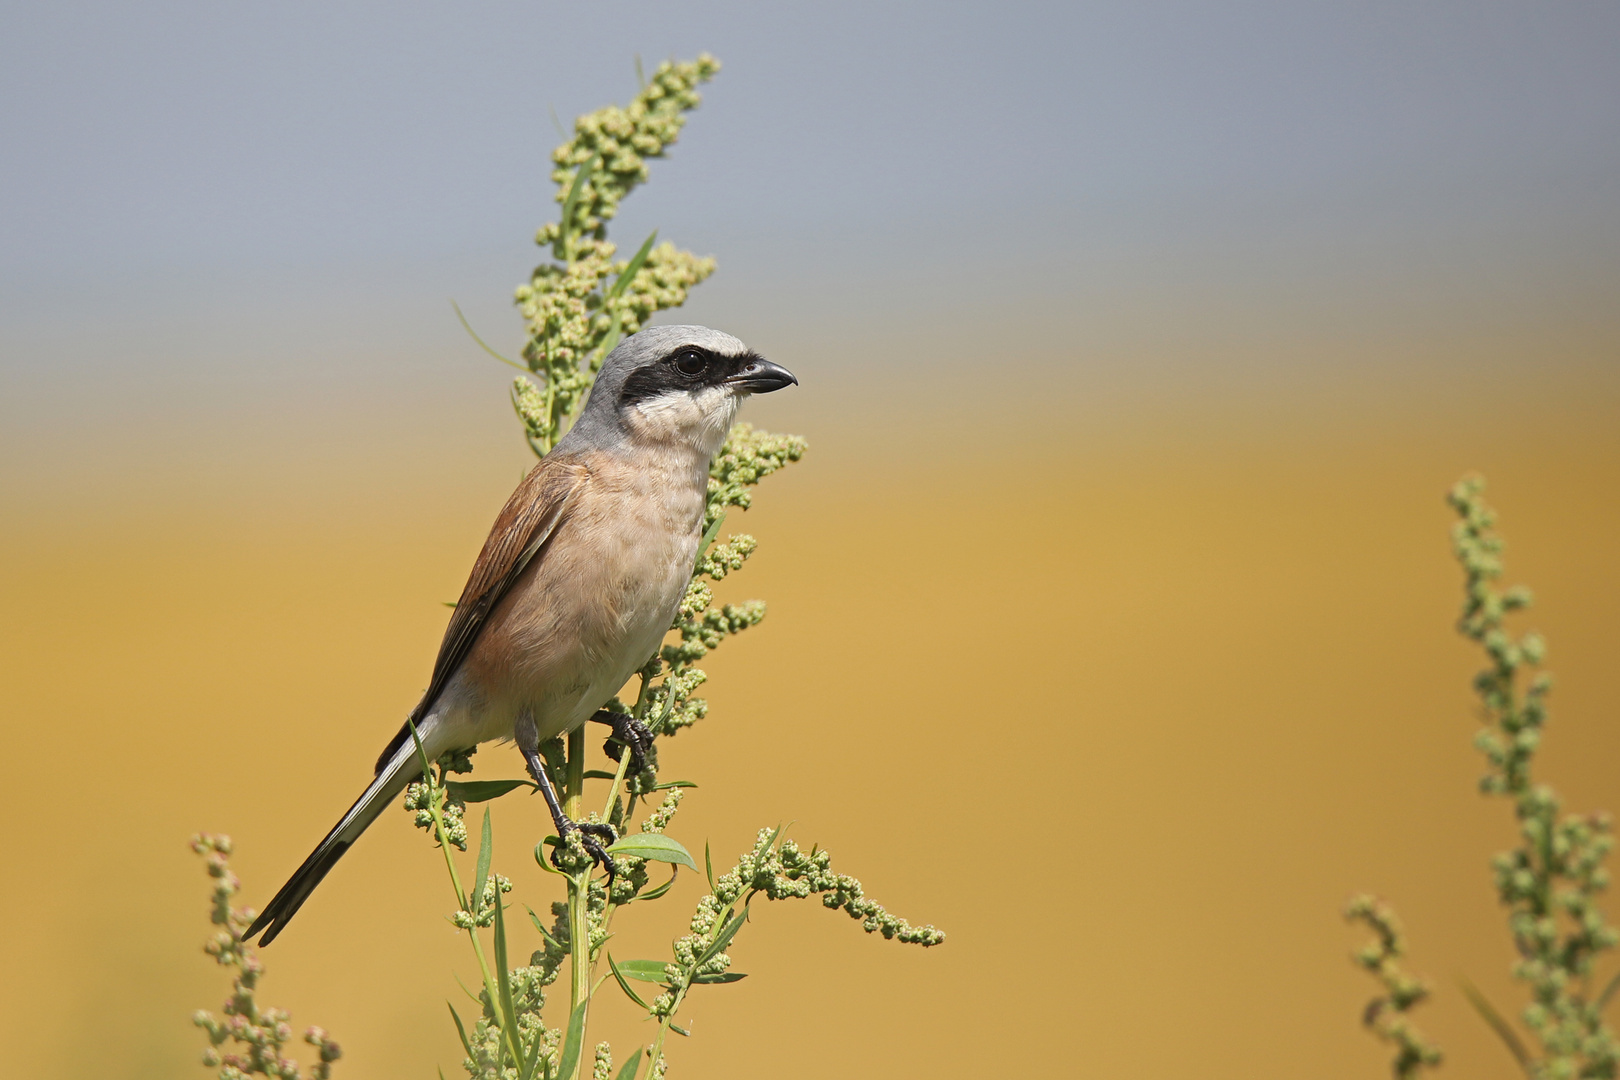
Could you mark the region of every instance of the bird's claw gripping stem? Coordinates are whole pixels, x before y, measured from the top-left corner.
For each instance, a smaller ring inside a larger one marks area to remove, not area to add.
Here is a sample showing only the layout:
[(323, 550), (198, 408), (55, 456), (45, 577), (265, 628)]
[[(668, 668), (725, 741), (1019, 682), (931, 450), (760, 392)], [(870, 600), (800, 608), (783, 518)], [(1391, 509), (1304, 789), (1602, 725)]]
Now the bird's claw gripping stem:
[(622, 760), (622, 748), (628, 747), (631, 754), (630, 770), (634, 773), (640, 773), (646, 766), (646, 756), (652, 747), (653, 735), (644, 723), (633, 716), (602, 709), (591, 717), (591, 721), (611, 726), (613, 734), (603, 745), (604, 752), (615, 762)]
[(561, 855), (567, 845), (570, 832), (579, 832), (581, 847), (591, 858), (594, 865), (601, 866), (607, 876), (607, 888), (611, 891), (615, 873), (614, 862), (597, 838), (605, 839), (610, 846), (617, 841), (617, 833), (610, 825), (597, 823), (576, 823), (564, 816), (556, 821), (562, 843), (551, 852), (550, 860), (557, 869), (562, 870)]

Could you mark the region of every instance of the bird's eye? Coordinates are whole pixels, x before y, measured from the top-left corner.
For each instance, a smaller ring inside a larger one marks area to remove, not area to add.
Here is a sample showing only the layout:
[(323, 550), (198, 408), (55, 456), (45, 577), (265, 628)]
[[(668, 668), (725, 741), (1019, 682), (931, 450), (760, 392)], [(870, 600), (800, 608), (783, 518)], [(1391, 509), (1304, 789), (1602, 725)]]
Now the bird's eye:
[(673, 362), (674, 366), (682, 375), (693, 378), (703, 375), (708, 365), (708, 358), (701, 352), (694, 350), (687, 350), (675, 355)]

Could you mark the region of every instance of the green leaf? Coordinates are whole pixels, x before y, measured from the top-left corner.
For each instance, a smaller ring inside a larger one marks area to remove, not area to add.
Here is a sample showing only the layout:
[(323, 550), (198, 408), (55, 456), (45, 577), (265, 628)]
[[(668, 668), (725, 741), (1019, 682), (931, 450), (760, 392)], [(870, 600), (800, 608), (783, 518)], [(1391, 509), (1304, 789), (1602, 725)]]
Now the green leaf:
[[(607, 289), (604, 295), (604, 301), (619, 297), (624, 291), (645, 262), (656, 239), (656, 229), (632, 259), (611, 287)], [(618, 345), (622, 336), (622, 309), (616, 306), (612, 311), (609, 329), (597, 349), (597, 357), (604, 358)]]
[[(437, 1069), (440, 1080), (446, 1080), (443, 1073), (442, 1066), (438, 1066)], [(469, 1055), (470, 1058), (470, 1052)]]
[(665, 895), (673, 885), (678, 875), (677, 867), (669, 880), (653, 889), (638, 894), (632, 899), (638, 902), (658, 899)]
[(698, 868), (688, 852), (677, 840), (662, 834), (652, 833), (638, 833), (623, 838), (606, 849), (609, 854), (629, 856), (651, 861), (658, 861), (691, 867), (694, 871)]
[(632, 1001), (645, 1010), (650, 1012), (650, 1008), (642, 998), (630, 987), (622, 970), (615, 962), (610, 953), (607, 954), (611, 973), (621, 989)]
[(724, 512), (707, 528), (703, 535), (697, 549), (697, 556), (694, 564), (692, 576), (697, 577), (697, 567), (701, 565), (724, 523), (726, 516)]
[(589, 998), (578, 1004), (571, 1013), (567, 1027), (566, 1037), (559, 1057), (557, 1073), (559, 1077), (571, 1077), (580, 1055), (584, 1033), (586, 1013), (589, 1003)]
[(548, 847), (558, 847), (561, 842), (557, 836), (547, 836), (534, 846), (534, 857), (537, 864), (543, 871), (552, 874), (567, 877), (565, 873), (552, 865), (545, 850)]
[(726, 972), (717, 974), (705, 974), (694, 976), (691, 981), (695, 984), (720, 984), (736, 982), (747, 977), (745, 973)]
[(587, 779), (598, 779), (613, 780), (617, 778), (616, 773), (593, 769), (584, 771), (583, 777)]
[(539, 918), (533, 910), (525, 905), (525, 908), (529, 915), (533, 924), (545, 942), (561, 951), (565, 951), (544, 926)]
[(634, 1080), (644, 1053), (643, 1049), (638, 1047), (624, 1064), (617, 1075), (616, 1080)]
[(521, 779), (507, 780), (463, 781), (448, 781), (445, 786), (449, 795), (468, 803), (489, 801), (522, 787), (538, 790), (532, 781)]
[(665, 983), (668, 978), (666, 971), (667, 962), (659, 960), (628, 960), (616, 964), (613, 969), (624, 977), (650, 983)]
[[(492, 826), (490, 809), (486, 807), (483, 819), (479, 850), (477, 858), (474, 890), (469, 902), (468, 912), (475, 915), (482, 902), (482, 897), (488, 881), (492, 852)], [(497, 889), (496, 901), (499, 908), (499, 890)]]
[[(520, 1080), (532, 1080), (537, 1069), (544, 1060), (544, 1055), (540, 1053), (540, 1044), (545, 1028), (545, 1024), (539, 1024), (530, 1039), (526, 1050), (527, 1056), (527, 1061), (520, 1076)], [(549, 1063), (547, 1063), (547, 1070), (549, 1075)]]
[(611, 315), (609, 330), (596, 350), (598, 363), (616, 348), (622, 338), (621, 327), (622, 312), (616, 308)]
[[(472, 328), (456, 301), (451, 299), (452, 306), (462, 326), (483, 351), (499, 361), (526, 373), (530, 370), (527, 367), (503, 356), (490, 347)], [(448, 605), (454, 607), (454, 602)]]
[(630, 261), (611, 287), (607, 295), (611, 297), (617, 297), (621, 295), (645, 263), (655, 243), (658, 230), (654, 230)]
[(1485, 1022), (1503, 1042), (1527, 1077), (1534, 1075), (1534, 1063), (1529, 1052), (1510, 1024), (1468, 980), (1460, 978), (1459, 983), (1466, 997)]
[(707, 879), (711, 895), (717, 891), (712, 866), (712, 859), (709, 842), (705, 840), (705, 866)]
[[(655, 736), (660, 733), (664, 725), (672, 713), (677, 704), (677, 696), (671, 689), (666, 694), (663, 705), (658, 716), (646, 724), (648, 731)], [(669, 680), (667, 676), (662, 685), (669, 689)]]
[(446, 1003), (455, 1023), (461, 1043), (469, 1059), (473, 1056), (463, 1023), (453, 1006), (447, 1001)]
[(680, 780), (662, 782), (655, 785), (654, 790), (662, 790), (674, 788), (697, 788), (699, 785), (692, 781)]
[(479, 1005), (480, 1011), (482, 1008), (482, 1000), (479, 995), (471, 992), (461, 978), (460, 975), (452, 971), (452, 976), (471, 1002)]
[[(498, 1000), (495, 1004), (500, 1014), (500, 1025), (505, 1035), (515, 1064), (520, 1072), (529, 1072), (519, 1037), (516, 1012), (508, 976), (507, 941), (502, 902), (497, 888), (494, 909), (494, 950), (495, 956)], [(488, 826), (488, 815), (486, 811), (486, 831)]]

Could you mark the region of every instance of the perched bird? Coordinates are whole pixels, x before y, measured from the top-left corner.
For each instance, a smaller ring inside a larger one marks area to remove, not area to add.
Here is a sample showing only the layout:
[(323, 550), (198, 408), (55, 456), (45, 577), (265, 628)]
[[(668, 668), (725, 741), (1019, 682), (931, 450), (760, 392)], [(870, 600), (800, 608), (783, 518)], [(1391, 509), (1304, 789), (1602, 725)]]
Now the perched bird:
[[(539, 755), (540, 744), (582, 726), (654, 654), (673, 621), (698, 556), (710, 464), (731, 428), (741, 398), (798, 383), (793, 373), (761, 357), (732, 336), (699, 325), (646, 328), (623, 341), (605, 360), (577, 423), (519, 485), (494, 522), (450, 619), (425, 694), (377, 760), (374, 780), (266, 906), (243, 936), (273, 941), (344, 852), (421, 770), (411, 731), (413, 724), (428, 759), (495, 739), (515, 741), (547, 802), (560, 837), (577, 831), (593, 858), (612, 867), (596, 838), (614, 839), (609, 826), (576, 824), (565, 816)], [(610, 717), (625, 743), (639, 740), (627, 717)]]

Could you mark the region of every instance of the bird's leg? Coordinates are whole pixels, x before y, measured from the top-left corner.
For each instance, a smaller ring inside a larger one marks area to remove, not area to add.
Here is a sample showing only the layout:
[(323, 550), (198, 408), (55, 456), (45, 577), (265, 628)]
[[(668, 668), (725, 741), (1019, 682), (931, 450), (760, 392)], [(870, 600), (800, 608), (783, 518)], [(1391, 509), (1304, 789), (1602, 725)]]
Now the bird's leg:
[(610, 890), (615, 876), (614, 862), (599, 842), (598, 836), (611, 844), (617, 840), (617, 834), (610, 825), (594, 823), (577, 823), (565, 815), (557, 794), (538, 751), (538, 738), (532, 719), (524, 715), (516, 726), (516, 741), (531, 775), (535, 779), (546, 802), (562, 843), (550, 856), (554, 866), (561, 870), (560, 856), (568, 841), (570, 833), (579, 832), (581, 845), (594, 863), (606, 871)]
[(628, 747), (631, 753), (631, 773), (640, 773), (646, 766), (646, 755), (652, 746), (653, 736), (645, 724), (633, 716), (601, 709), (589, 719), (593, 722), (609, 725), (613, 728), (613, 736), (603, 743), (604, 752), (615, 762), (620, 761), (622, 754), (621, 747)]

